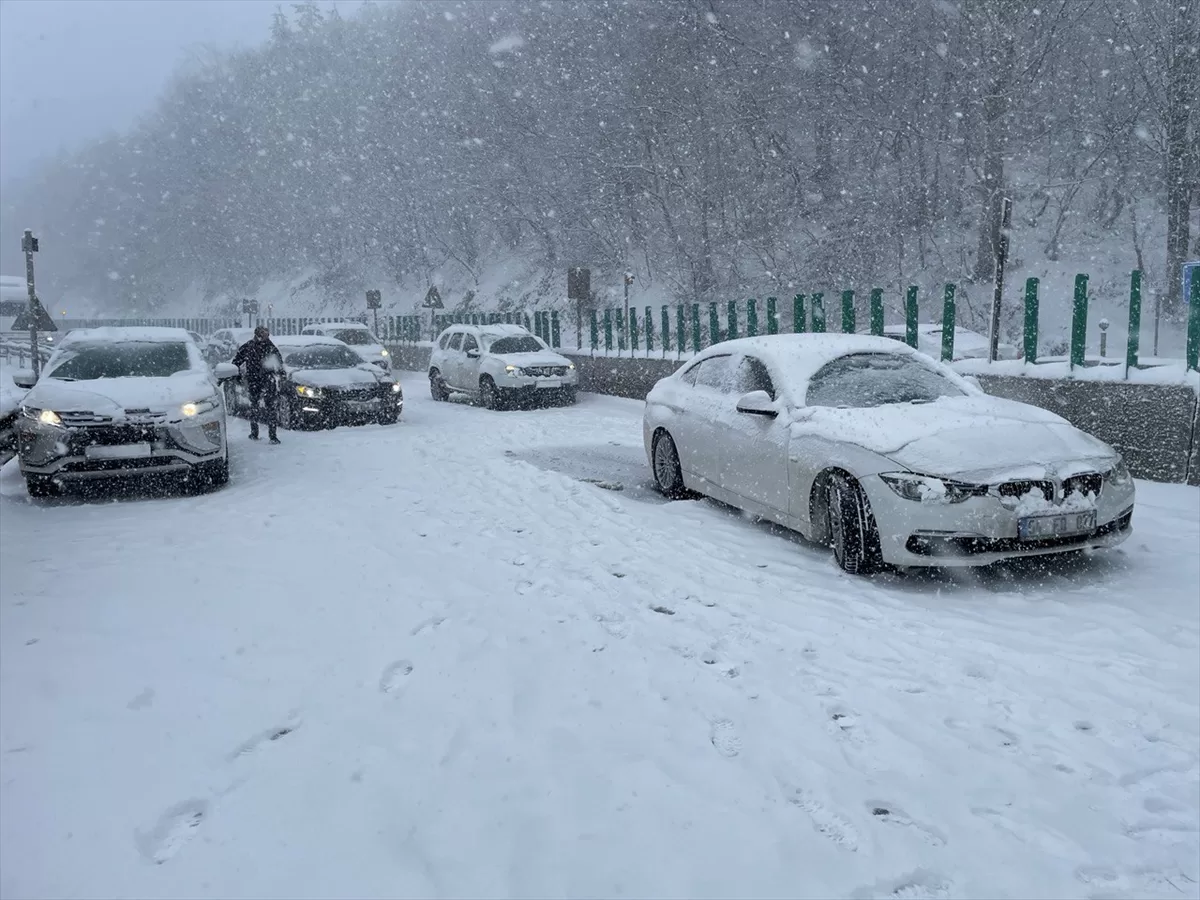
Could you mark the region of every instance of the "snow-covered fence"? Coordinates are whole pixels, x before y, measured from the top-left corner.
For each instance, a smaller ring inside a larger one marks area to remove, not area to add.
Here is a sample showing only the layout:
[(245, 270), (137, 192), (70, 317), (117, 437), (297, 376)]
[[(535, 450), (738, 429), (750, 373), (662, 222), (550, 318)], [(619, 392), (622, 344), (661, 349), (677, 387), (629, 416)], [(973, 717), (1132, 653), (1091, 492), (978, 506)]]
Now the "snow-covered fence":
[[(11, 364), (15, 364), (17, 368), (24, 368), (28, 365), (32, 367), (32, 356), (30, 344), (27, 336), (15, 334), (0, 336), (0, 358)], [(38, 343), (38, 356), (41, 361), (46, 361), (53, 350), (44, 344)]]

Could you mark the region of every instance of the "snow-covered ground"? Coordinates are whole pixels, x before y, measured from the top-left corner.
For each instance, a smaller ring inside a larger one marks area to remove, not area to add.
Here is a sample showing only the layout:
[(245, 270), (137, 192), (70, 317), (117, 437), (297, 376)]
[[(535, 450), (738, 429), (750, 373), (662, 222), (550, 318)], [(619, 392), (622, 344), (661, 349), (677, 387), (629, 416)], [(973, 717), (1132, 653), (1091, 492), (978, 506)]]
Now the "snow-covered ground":
[(988, 572), (854, 579), (841, 574), (824, 550), (705, 501), (665, 503), (649, 490), (640, 437), (641, 403), (584, 395), (577, 408), (495, 414), (460, 403), (433, 404), (419, 376), (406, 376), (408, 403), (401, 425), (284, 435), (281, 448), (249, 443), (236, 422), (231, 486), (208, 496), (30, 505), (14, 463), (0, 472), (0, 895), (15, 897), (482, 897), (589, 896), (804, 897), (1198, 897), (1200, 887), (1200, 489), (1140, 482), (1134, 536), (1118, 551), (1045, 567), (1021, 565)]

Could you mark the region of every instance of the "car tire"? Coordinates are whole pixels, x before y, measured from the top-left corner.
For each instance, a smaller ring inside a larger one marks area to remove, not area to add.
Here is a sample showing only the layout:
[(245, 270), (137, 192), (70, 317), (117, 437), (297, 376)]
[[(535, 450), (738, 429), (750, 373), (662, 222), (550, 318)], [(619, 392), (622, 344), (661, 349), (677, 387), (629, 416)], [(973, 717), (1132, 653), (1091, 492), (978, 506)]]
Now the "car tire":
[(660, 493), (672, 500), (688, 498), (690, 494), (684, 484), (677, 448), (671, 435), (662, 430), (654, 438), (651, 451), (653, 473), (656, 487)]
[(828, 503), (828, 532), (835, 560), (842, 570), (853, 575), (871, 575), (883, 567), (879, 533), (876, 522), (865, 494), (857, 482), (845, 475), (835, 475), (830, 481)]
[(500, 390), (490, 376), (485, 375), (480, 380), (480, 400), (482, 405), (489, 410), (499, 410), (503, 407), (503, 403)]
[(27, 493), (31, 499), (45, 499), (59, 496), (61, 492), (59, 487), (51, 477), (39, 475), (25, 475)]
[(438, 369), (432, 368), (429, 373), (431, 397), (436, 402), (445, 402), (449, 400), (450, 396), (450, 392)]

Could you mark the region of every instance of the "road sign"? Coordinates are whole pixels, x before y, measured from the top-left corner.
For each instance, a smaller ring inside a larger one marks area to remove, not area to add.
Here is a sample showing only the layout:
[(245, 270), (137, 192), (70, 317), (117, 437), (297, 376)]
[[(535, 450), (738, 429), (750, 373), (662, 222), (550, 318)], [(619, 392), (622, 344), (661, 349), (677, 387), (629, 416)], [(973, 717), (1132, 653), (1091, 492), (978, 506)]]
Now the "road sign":
[(425, 296), (422, 306), (427, 309), (443, 309), (444, 305), (436, 286), (431, 286)]
[(259, 312), (259, 305), (257, 299), (243, 299), (242, 304), (242, 312), (247, 315), (256, 316)]
[(1196, 282), (1200, 282), (1200, 261), (1186, 262), (1181, 266), (1182, 272), (1182, 290), (1184, 303), (1190, 303), (1192, 284)]
[[(35, 300), (35, 317), (37, 331), (56, 332), (57, 327), (53, 320), (45, 310), (40, 301)], [(10, 327), (12, 331), (25, 331), (30, 329), (31, 325), (30, 311), (26, 305), (15, 318)]]
[(590, 291), (590, 269), (583, 267), (570, 267), (568, 271), (568, 299), (585, 301), (589, 299)]
[(381, 309), (381, 291), (377, 290), (368, 290), (366, 293), (366, 304), (368, 309), (373, 310)]

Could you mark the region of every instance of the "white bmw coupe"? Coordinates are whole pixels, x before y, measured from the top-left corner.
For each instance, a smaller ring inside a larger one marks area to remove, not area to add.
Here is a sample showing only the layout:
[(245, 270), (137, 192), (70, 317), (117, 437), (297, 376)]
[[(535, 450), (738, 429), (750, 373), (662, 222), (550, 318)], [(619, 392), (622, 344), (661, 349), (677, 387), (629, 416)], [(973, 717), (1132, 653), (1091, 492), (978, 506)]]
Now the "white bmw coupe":
[(837, 562), (846, 572), (867, 574), (886, 565), (943, 567), (987, 564), (1010, 558), (1116, 546), (1130, 535), (1135, 489), (1127, 467), (1115, 449), (1044, 409), (988, 395), (950, 368), (894, 340), (867, 335), (800, 335), (747, 338), (713, 345), (651, 389), (644, 412), (644, 444), (658, 489), (671, 498), (697, 492), (831, 545)]

